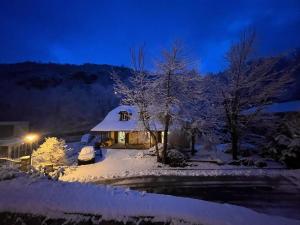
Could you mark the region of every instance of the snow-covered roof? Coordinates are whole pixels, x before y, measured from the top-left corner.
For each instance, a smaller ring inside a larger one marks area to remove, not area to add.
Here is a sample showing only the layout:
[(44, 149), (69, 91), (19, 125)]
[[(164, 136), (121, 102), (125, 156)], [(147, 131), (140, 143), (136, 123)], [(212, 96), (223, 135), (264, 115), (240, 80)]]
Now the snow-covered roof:
[(2, 139), (0, 139), (0, 146), (9, 146), (17, 144), (22, 144), (24, 142), (21, 138), (15, 137), (17, 138)]
[[(300, 112), (300, 100), (298, 101), (292, 101), (279, 103), (275, 103), (265, 106), (265, 107), (262, 111), (262, 112), (267, 113), (277, 113), (294, 112)], [(254, 107), (244, 111), (244, 114), (250, 114), (255, 112), (256, 110), (256, 108)]]
[[(141, 131), (145, 130), (142, 121), (140, 120), (138, 108), (136, 106), (122, 105), (121, 105), (109, 112), (102, 122), (97, 125), (93, 128), (92, 127), (91, 131)], [(151, 124), (151, 129), (153, 130), (162, 131), (163, 127), (161, 123), (157, 121), (153, 121)], [(120, 112), (124, 112), (124, 111), (129, 113), (130, 117), (128, 121), (120, 121)]]
[(265, 111), (269, 113), (287, 112), (300, 112), (300, 101), (289, 101), (291, 102), (275, 103), (274, 103), (266, 107)]

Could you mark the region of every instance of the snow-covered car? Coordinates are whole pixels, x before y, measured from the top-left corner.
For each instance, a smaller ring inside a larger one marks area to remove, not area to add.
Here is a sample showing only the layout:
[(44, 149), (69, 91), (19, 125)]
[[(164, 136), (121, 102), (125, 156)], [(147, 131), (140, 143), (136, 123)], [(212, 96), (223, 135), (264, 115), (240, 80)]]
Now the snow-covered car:
[(82, 165), (92, 163), (96, 162), (95, 161), (95, 151), (93, 146), (86, 146), (82, 148), (79, 154), (78, 159), (78, 165)]

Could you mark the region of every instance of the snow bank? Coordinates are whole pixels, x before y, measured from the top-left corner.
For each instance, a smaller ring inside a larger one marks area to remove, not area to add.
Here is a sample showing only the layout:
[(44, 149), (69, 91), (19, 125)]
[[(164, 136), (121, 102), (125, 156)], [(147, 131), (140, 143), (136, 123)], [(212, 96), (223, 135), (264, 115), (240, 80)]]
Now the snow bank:
[(6, 212), (4, 211), (23, 213), (29, 213), (37, 215), (45, 215), (51, 218), (63, 218), (65, 213), (70, 214), (78, 213), (83, 214), (102, 215), (102, 218), (108, 220), (113, 219), (123, 221), (131, 217), (141, 216), (152, 217), (154, 221), (172, 221), (172, 224), (183, 224), (183, 220), (191, 224), (216, 225), (261, 225), (265, 224), (280, 225), (299, 225), (300, 221), (280, 217), (276, 217), (262, 214), (246, 208), (227, 204), (222, 204), (192, 199), (156, 194), (150, 194), (143, 192), (132, 191), (127, 189), (108, 186), (100, 186), (76, 183), (65, 183), (42, 179), (33, 180), (27, 177), (22, 176), (14, 179), (0, 182), (0, 212)]

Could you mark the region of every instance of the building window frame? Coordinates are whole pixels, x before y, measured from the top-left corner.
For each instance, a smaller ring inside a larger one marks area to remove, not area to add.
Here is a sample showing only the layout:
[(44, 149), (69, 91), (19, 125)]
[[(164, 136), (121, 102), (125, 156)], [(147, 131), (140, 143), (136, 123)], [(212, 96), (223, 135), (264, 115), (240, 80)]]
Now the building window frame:
[(128, 121), (130, 118), (130, 114), (126, 111), (120, 111), (119, 113), (120, 117), (119, 120), (122, 121)]

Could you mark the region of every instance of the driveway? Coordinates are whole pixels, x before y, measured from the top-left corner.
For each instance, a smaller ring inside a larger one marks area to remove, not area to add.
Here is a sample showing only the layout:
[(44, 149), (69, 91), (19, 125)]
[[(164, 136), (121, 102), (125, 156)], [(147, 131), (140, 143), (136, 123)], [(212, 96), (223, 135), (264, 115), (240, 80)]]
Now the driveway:
[(96, 182), (103, 184), (103, 183), (118, 186), (130, 187), (131, 189), (142, 190), (149, 192), (166, 194), (194, 198), (217, 202), (234, 204), (247, 207), (255, 210), (259, 212), (293, 218), (300, 219), (300, 191), (298, 186), (293, 181), (282, 176), (273, 177), (259, 176), (220, 176), (216, 177), (212, 176), (207, 177), (185, 176), (147, 176), (143, 177), (116, 179)]

